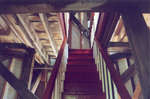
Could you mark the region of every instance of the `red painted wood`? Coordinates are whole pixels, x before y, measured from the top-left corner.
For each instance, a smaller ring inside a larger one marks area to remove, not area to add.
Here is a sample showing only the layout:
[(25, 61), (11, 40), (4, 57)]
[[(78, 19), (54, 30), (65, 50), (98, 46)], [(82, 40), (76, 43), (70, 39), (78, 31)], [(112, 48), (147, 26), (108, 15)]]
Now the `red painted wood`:
[(69, 19), (69, 26), (68, 37), (68, 41), (69, 47), (70, 49), (72, 45), (71, 41), (72, 43), (72, 22), (70, 16)]
[(118, 73), (114, 67), (114, 65), (110, 59), (109, 58), (108, 53), (104, 51), (103, 47), (102, 47), (100, 42), (95, 38), (96, 41), (98, 45), (99, 49), (99, 51), (100, 51), (102, 55), (104, 60), (105, 60), (106, 65), (110, 72), (111, 76), (111, 77), (113, 80), (116, 86), (121, 97), (121, 99), (131, 99), (131, 95), (130, 97), (129, 93), (126, 88), (124, 84), (121, 80), (120, 74)]
[(68, 58), (68, 62), (70, 60), (79, 60), (86, 61), (94, 58), (92, 57), (94, 56), (86, 56), (86, 59), (85, 56), (72, 56)]
[[(96, 65), (94, 61), (92, 51), (91, 49), (86, 50), (82, 50), (76, 49), (78, 50), (72, 49), (70, 49), (69, 52), (69, 57), (66, 71), (65, 75), (64, 88), (63, 99), (70, 99), (69, 96), (69, 95), (73, 95), (70, 97), (74, 97), (76, 99), (105, 99), (104, 95), (102, 91), (102, 83), (99, 79), (99, 75), (97, 71)], [(89, 57), (91, 58), (87, 58), (87, 56)]]

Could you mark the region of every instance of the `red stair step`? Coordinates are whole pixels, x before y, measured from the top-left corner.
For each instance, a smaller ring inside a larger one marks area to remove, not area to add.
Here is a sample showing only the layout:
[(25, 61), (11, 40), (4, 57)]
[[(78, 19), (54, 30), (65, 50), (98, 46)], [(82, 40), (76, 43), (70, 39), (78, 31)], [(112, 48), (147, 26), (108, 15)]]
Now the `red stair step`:
[(89, 67), (93, 68), (91, 67), (96, 68), (96, 64), (67, 64), (67, 67), (70, 67), (68, 66), (73, 67), (86, 67), (84, 68)]
[(95, 92), (77, 92), (71, 91), (73, 92), (69, 91), (65, 91), (64, 90), (63, 95), (101, 95), (103, 93)]
[(98, 82), (99, 81), (98, 72), (89, 72), (91, 73), (87, 72), (66, 72), (65, 77), (65, 82)]
[(68, 65), (75, 64), (79, 65), (77, 64), (82, 65), (80, 64), (84, 65), (89, 64), (89, 65), (93, 65), (96, 64), (92, 61), (82, 61), (78, 60), (80, 61), (68, 61)]
[(105, 97), (107, 96), (103, 95), (63, 95), (63, 99), (107, 99)]
[(69, 56), (68, 58), (68, 62), (70, 60), (88, 60), (93, 59), (93, 56)]
[(71, 57), (76, 57), (77, 58), (81, 57), (84, 58), (89, 57), (93, 57), (93, 55), (84, 54), (82, 55), (76, 54), (73, 54), (69, 55), (69, 59)]
[(92, 57), (93, 53), (94, 52), (72, 52), (68, 54), (71, 55), (91, 55)]
[(74, 92), (72, 91), (77, 92), (97, 92), (101, 93), (103, 91), (99, 89), (103, 88), (99, 85), (101, 84), (96, 82), (97, 83), (91, 83), (87, 82), (83, 83), (67, 83), (67, 81), (64, 85), (64, 90), (68, 92), (71, 91), (69, 92)]
[(87, 58), (83, 57), (70, 57), (68, 58), (68, 62), (71, 61), (91, 61), (95, 62), (93, 58), (94, 57), (85, 57)]
[(91, 66), (86, 66), (88, 67), (83, 66), (85, 67), (81, 66), (74, 66), (70, 65), (70, 67), (68, 64), (67, 69), (66, 71), (69, 72), (95, 72), (96, 70), (97, 69), (93, 66), (94, 67)]
[(69, 49), (69, 54), (67, 66), (65, 75), (64, 88), (63, 97), (61, 98), (66, 99), (106, 99), (105, 94), (103, 94), (102, 89), (102, 83), (99, 79), (99, 74), (98, 74), (95, 62), (93, 58), (93, 50), (91, 49)]
[(69, 51), (79, 51), (77, 50), (88, 51), (86, 50), (90, 51), (94, 49), (91, 48), (85, 49), (73, 49), (69, 48)]

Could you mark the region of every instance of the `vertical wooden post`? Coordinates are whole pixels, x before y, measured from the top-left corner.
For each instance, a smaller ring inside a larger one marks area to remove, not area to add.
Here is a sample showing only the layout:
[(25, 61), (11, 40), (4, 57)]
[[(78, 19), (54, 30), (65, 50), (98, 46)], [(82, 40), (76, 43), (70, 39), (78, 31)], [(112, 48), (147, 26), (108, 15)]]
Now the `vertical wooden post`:
[(22, 72), (21, 76), (21, 80), (25, 81), (29, 89), (30, 89), (32, 77), (32, 74), (33, 70), (32, 69), (34, 68), (32, 68), (34, 64), (33, 65), (34, 61), (34, 58), (35, 50), (31, 49), (27, 49), (29, 50), (26, 52), (28, 52), (25, 56), (23, 62)]
[(69, 21), (69, 27), (68, 40), (69, 48), (73, 47), (72, 46), (71, 41), (72, 43), (72, 20), (70, 16)]
[(128, 13), (126, 12), (122, 13), (122, 16), (123, 20), (126, 30), (128, 36), (129, 42), (133, 51), (136, 61), (136, 68), (139, 74), (140, 83), (141, 83), (142, 90), (144, 97), (144, 99), (150, 99), (150, 33), (149, 28), (148, 28), (142, 15), (143, 14), (137, 11), (135, 11)]

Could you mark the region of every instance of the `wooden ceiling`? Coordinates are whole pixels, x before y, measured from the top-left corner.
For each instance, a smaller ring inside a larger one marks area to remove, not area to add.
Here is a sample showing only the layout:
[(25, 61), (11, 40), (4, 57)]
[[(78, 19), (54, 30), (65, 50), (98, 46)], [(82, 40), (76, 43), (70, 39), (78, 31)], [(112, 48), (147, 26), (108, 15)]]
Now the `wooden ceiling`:
[[(124, 24), (121, 15), (120, 18), (118, 22), (111, 38), (110, 42), (114, 42), (115, 43), (116, 41), (116, 45), (120, 45), (118, 46), (114, 46), (113, 44), (113, 47), (108, 48), (108, 51), (120, 52), (129, 51), (130, 49), (129, 45), (127, 46), (126, 46), (128, 42), (128, 38), (126, 32)], [(150, 27), (150, 14), (148, 13), (143, 13), (143, 16), (148, 27)]]
[(51, 57), (56, 58), (57, 54), (62, 42), (63, 38), (61, 26), (60, 27), (59, 13), (27, 13), (25, 14), (1, 14), (0, 19), (0, 42), (12, 42), (22, 43), (35, 49), (37, 53), (36, 54), (36, 59), (41, 63), (45, 63), (43, 62), (49, 63), (49, 57)]
[[(45, 63), (43, 62), (49, 63), (49, 57), (56, 58), (58, 52), (61, 45), (63, 39), (62, 30), (60, 24), (59, 13), (27, 13), (23, 14), (1, 14), (0, 19), (0, 42), (12, 42), (22, 43), (35, 49), (37, 53), (36, 54), (36, 58), (39, 63)], [(123, 22), (121, 15), (118, 21), (112, 36), (110, 42), (121, 42), (126, 43), (129, 41), (128, 40)], [(108, 51), (120, 51), (129, 50), (129, 47), (127, 46), (123, 47), (112, 47), (108, 48)], [(150, 14), (143, 14), (144, 17), (148, 26), (150, 27)]]

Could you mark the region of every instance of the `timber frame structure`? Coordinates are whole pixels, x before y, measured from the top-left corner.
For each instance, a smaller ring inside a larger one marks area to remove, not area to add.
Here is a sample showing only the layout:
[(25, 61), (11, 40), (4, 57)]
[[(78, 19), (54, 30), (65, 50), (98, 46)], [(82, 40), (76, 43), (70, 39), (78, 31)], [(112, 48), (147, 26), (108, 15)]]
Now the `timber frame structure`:
[[(92, 49), (97, 70), (99, 73), (100, 80), (102, 80), (102, 88), (105, 95), (105, 99), (150, 99), (150, 66), (150, 56), (149, 52), (150, 48), (150, 0), (125, 0), (127, 1), (119, 0), (49, 0), (0, 0), (0, 76), (0, 99), (61, 99), (62, 99), (63, 87), (67, 63), (66, 63), (70, 49)], [(12, 91), (12, 97), (10, 98), (9, 95)]]

